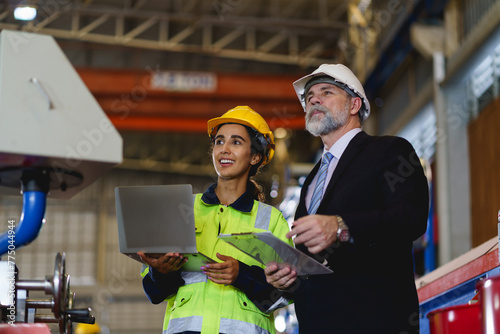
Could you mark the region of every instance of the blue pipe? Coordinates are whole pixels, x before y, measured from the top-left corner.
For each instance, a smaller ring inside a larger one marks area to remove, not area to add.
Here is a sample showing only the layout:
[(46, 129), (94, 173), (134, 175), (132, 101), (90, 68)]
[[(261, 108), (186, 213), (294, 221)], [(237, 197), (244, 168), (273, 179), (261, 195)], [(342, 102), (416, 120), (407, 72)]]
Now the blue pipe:
[(430, 197), (430, 202), (427, 228), (425, 236), (427, 242), (424, 251), (424, 275), (436, 269), (436, 246), (434, 240), (435, 239), (434, 232), (434, 214), (435, 216), (434, 207), (434, 189), (433, 181), (431, 181), (429, 185)]
[(40, 191), (23, 191), (23, 208), (20, 220), (16, 227), (14, 228), (9, 227), (9, 230), (0, 235), (0, 256), (2, 256), (10, 251), (12, 252), (25, 245), (33, 241), (38, 235), (41, 229), (45, 212), (46, 204), (46, 192)]

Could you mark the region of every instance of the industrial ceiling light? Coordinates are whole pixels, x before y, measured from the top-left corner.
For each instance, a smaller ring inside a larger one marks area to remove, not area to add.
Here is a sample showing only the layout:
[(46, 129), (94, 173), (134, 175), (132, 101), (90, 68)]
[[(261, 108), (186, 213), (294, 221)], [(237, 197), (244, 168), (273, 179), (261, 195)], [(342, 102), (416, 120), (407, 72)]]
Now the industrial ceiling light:
[(37, 14), (37, 10), (35, 7), (31, 6), (19, 6), (14, 9), (14, 18), (17, 20), (27, 21), (31, 21), (35, 18)]

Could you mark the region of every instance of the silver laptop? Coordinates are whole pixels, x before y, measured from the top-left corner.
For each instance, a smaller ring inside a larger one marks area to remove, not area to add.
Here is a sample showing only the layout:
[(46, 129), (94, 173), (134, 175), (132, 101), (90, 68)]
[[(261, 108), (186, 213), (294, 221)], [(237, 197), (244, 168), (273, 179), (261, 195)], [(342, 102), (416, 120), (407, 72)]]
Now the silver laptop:
[(127, 186), (115, 188), (115, 198), (120, 252), (142, 263), (142, 259), (135, 253), (142, 251), (151, 256), (158, 257), (169, 252), (180, 253), (188, 257), (188, 261), (180, 270), (187, 271), (200, 271), (200, 267), (208, 263), (216, 262), (197, 251), (193, 205), (194, 201), (192, 186), (188, 184), (175, 185)]

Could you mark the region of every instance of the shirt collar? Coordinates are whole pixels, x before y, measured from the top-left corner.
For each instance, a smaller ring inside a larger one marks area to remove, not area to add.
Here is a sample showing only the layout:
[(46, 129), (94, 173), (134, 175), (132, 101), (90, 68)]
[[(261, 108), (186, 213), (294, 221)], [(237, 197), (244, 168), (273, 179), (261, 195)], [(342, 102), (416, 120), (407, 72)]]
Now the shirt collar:
[[(244, 212), (249, 212), (252, 210), (254, 203), (254, 193), (255, 187), (252, 182), (247, 182), (247, 188), (246, 192), (239, 197), (236, 201), (229, 205), (231, 207), (239, 211)], [(217, 205), (221, 204), (215, 192), (215, 188), (218, 187), (216, 183), (210, 186), (203, 194), (201, 199), (205, 204), (210, 205)]]
[(362, 131), (362, 129), (360, 128), (356, 128), (351, 130), (346, 133), (340, 138), (332, 146), (329, 151), (327, 151), (325, 147), (323, 151), (323, 155), (327, 152), (330, 152), (338, 161), (347, 147), (349, 143), (353, 138), (355, 135)]

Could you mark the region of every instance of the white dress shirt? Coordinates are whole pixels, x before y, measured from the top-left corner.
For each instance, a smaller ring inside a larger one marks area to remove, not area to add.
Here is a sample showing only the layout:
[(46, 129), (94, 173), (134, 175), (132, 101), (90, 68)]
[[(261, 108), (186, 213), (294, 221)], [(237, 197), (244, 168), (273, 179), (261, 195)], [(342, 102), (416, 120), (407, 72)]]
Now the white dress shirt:
[[(340, 158), (345, 150), (349, 143), (355, 135), (362, 131), (361, 128), (356, 128), (351, 130), (345, 134), (331, 147), (329, 151), (333, 156), (333, 157), (329, 165), (322, 196), (323, 196), (326, 189), (329, 183)], [(309, 207), (315, 186), (317, 182), (318, 174), (317, 172), (314, 178), (308, 188), (305, 200), (306, 208), (309, 209)], [(324, 148), (322, 156), (328, 151)]]

